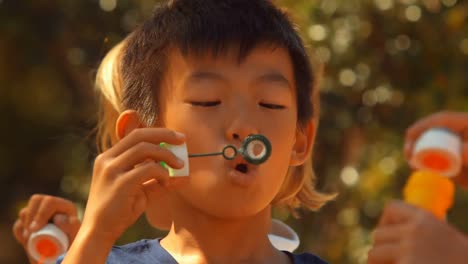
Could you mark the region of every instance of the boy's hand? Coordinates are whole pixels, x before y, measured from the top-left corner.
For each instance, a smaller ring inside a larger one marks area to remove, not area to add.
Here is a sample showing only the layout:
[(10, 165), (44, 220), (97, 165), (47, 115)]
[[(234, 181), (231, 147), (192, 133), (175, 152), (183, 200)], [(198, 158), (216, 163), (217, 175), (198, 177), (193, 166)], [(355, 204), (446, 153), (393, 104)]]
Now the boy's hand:
[(155, 182), (166, 187), (169, 183), (169, 172), (159, 162), (163, 161), (173, 168), (179, 169), (183, 167), (183, 161), (179, 160), (173, 153), (159, 145), (162, 142), (176, 145), (183, 144), (185, 136), (165, 128), (138, 128), (131, 132), (113, 147), (96, 158), (94, 168), (89, 197), (83, 221), (83, 237), (92, 236), (95, 241), (107, 242), (105, 244), (114, 243), (127, 228), (134, 223), (147, 207), (148, 198), (156, 189)]
[(59, 228), (66, 233), (71, 243), (74, 239), (81, 225), (80, 220), (78, 219), (76, 206), (71, 201), (49, 195), (35, 194), (30, 199), (27, 206), (20, 210), (18, 217), (13, 226), (13, 233), (16, 239), (24, 248), (30, 260), (30, 263), (36, 263), (29, 255), (27, 251), (27, 244), (29, 237), (33, 232), (37, 231), (46, 225), (51, 220)]
[(460, 174), (455, 179), (455, 181), (464, 187), (468, 188), (468, 113), (456, 112), (448, 112), (446, 111), (433, 114), (418, 121), (408, 128), (406, 134), (404, 151), (407, 160), (410, 160), (415, 142), (424, 131), (434, 127), (443, 127), (449, 129), (460, 136), (463, 140), (462, 157), (463, 168)]
[(439, 220), (427, 211), (402, 202), (393, 202), (386, 206), (373, 236), (374, 240), (373, 248), (368, 253), (368, 264), (434, 264), (444, 263), (459, 264), (466, 263), (466, 255), (468, 251), (468, 238), (446, 223)]

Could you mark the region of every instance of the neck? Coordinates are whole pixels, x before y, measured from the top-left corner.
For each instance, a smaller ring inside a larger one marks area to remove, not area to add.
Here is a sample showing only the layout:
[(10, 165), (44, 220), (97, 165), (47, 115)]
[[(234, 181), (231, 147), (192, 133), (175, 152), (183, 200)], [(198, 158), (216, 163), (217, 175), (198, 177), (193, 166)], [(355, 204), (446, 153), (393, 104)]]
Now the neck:
[(221, 218), (207, 214), (189, 205), (184, 204), (179, 199), (177, 209), (173, 213), (173, 224), (169, 233), (160, 243), (179, 263), (287, 263), (287, 256), (273, 247), (268, 238), (268, 232), (270, 228), (271, 219), (269, 206), (256, 214), (251, 216), (233, 219)]

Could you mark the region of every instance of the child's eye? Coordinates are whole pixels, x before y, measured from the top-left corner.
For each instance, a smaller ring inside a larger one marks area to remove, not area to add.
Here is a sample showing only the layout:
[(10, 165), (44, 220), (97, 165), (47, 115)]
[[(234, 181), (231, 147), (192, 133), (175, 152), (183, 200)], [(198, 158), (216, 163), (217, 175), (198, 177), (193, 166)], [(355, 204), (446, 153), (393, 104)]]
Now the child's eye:
[(190, 102), (190, 103), (195, 106), (208, 107), (216, 106), (220, 104), (220, 101), (203, 101), (205, 102), (197, 101), (194, 101)]
[(260, 106), (271, 109), (284, 109), (285, 107), (286, 106), (273, 104), (265, 103), (259, 103)]

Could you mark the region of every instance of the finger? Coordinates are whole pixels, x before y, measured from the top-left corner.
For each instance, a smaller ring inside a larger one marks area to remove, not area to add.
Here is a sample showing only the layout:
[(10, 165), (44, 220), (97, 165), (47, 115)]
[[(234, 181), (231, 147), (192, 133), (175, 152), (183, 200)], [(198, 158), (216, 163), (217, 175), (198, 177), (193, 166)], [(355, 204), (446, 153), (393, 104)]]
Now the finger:
[(406, 228), (405, 226), (400, 224), (395, 224), (397, 225), (388, 225), (377, 228), (373, 233), (373, 238), (375, 245), (390, 243), (396, 243), (400, 240), (402, 235), (406, 232)]
[(395, 263), (396, 260), (400, 253), (400, 249), (399, 244), (389, 243), (387, 244), (380, 245), (378, 246), (374, 246), (368, 253), (368, 264), (388, 264)]
[(26, 239), (23, 235), (24, 228), (23, 227), (22, 221), (19, 219), (17, 220), (16, 220), (13, 226), (12, 230), (15, 238), (21, 245), (25, 246), (27, 240), (27, 236)]
[(143, 185), (152, 179), (155, 179), (158, 183), (162, 185), (166, 185), (169, 178), (169, 174), (168, 170), (161, 166), (160, 164), (152, 162), (148, 162), (141, 165), (126, 173), (121, 175), (117, 179), (121, 184), (128, 187), (132, 186), (140, 188), (144, 188)]
[(27, 207), (23, 208), (19, 211), (18, 216), (19, 214), (19, 218), (22, 222), (24, 224), (26, 220), (26, 217), (28, 213)]
[(410, 157), (411, 153), (414, 143), (421, 134), (428, 129), (435, 127), (443, 127), (452, 131), (459, 134), (468, 128), (468, 113), (455, 112), (443, 111), (445, 112), (440, 112), (421, 119), (408, 128), (406, 132), (405, 139), (405, 155), (407, 159)]
[(69, 239), (71, 244), (75, 237), (81, 225), (81, 221), (75, 216), (70, 216), (63, 214), (55, 214), (53, 218), (53, 223), (60, 229), (66, 233)]
[(25, 215), (23, 224), (26, 232), (31, 232), (30, 230), (31, 224), (41, 204), (42, 200), (44, 197), (44, 195), (39, 194), (36, 194), (32, 195), (28, 203), (27, 210), (27, 214)]
[(159, 145), (162, 141), (169, 144), (178, 145), (184, 143), (186, 137), (181, 133), (177, 132), (164, 128), (138, 128), (129, 133), (129, 135), (125, 137), (118, 143), (113, 147), (107, 151), (110, 156), (116, 157), (138, 143), (143, 142), (154, 143), (152, 144)]
[(25, 221), (26, 221), (26, 217), (28, 213), (27, 207), (21, 209), (18, 215), (19, 215), (19, 220), (21, 220), (22, 227), (23, 231), (22, 229), (23, 234), (22, 235), (23, 237), (27, 237), (29, 235), (27, 230), (24, 225)]
[(382, 226), (400, 224), (405, 223), (413, 217), (414, 213), (418, 211), (418, 208), (408, 204), (401, 201), (393, 201), (388, 203), (383, 212), (379, 222), (378, 226)]
[(116, 171), (127, 171), (133, 169), (137, 165), (147, 161), (149, 159), (155, 162), (163, 161), (173, 168), (179, 169), (183, 167), (183, 161), (179, 159), (176, 155), (167, 149), (151, 143), (141, 142), (136, 145), (132, 147), (119, 156), (112, 160), (112, 165)]
[(46, 225), (48, 221), (52, 219), (54, 215), (58, 213), (60, 214), (64, 214), (68, 216), (77, 216), (77, 211), (75, 205), (70, 201), (58, 197), (50, 196), (45, 196), (42, 201), (35, 215), (30, 227), (31, 232), (35, 231), (41, 228)]

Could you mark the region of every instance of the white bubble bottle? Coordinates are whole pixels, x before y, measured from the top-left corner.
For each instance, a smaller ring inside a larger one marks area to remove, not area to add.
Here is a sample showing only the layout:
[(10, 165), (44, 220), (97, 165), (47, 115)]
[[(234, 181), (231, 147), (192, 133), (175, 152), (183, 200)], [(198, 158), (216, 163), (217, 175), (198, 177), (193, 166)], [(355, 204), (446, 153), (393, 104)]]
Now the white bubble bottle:
[(28, 251), (32, 258), (34, 258), (40, 264), (54, 264), (59, 256), (65, 253), (69, 245), (69, 241), (67, 235), (54, 224), (49, 223), (41, 229), (31, 234), (27, 245)]

